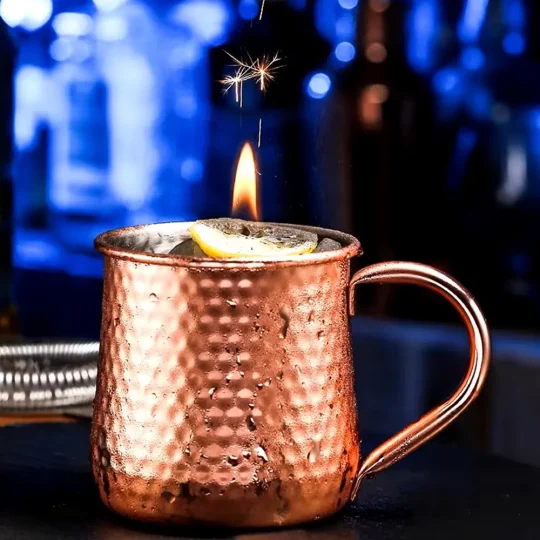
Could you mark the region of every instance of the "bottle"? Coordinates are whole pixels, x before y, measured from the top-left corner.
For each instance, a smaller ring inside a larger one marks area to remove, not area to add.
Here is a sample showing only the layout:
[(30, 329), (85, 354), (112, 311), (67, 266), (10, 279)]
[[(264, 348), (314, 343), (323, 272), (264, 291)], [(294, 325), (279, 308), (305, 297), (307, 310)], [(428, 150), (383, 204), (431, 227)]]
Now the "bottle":
[[(425, 231), (444, 229), (444, 221), (438, 210), (437, 201), (445, 186), (432, 181), (431, 175), (436, 163), (431, 135), (433, 102), (428, 83), (422, 74), (410, 64), (407, 47), (408, 23), (414, 3), (409, 1), (370, 0), (359, 5), (356, 27), (356, 57), (340, 78), (340, 90), (348, 106), (351, 165), (350, 198), (354, 211), (353, 231), (364, 246), (363, 264), (395, 259), (408, 259), (438, 265), (442, 249), (437, 242), (424, 243)], [(384, 287), (366, 292), (365, 311), (371, 314), (416, 316), (428, 307), (435, 312), (440, 303), (431, 304), (432, 300), (416, 294), (413, 301), (407, 288)]]
[[(204, 210), (207, 216), (230, 216), (232, 185), (239, 154), (244, 142), (251, 142), (256, 154), (262, 211), (261, 220), (270, 221), (304, 223), (308, 221), (309, 213), (307, 177), (304, 160), (305, 152), (303, 106), (305, 77), (328, 58), (329, 46), (313, 28), (313, 6), (292, 6), (289, 2), (267, 0), (262, 17), (259, 21), (259, 10), (244, 12), (240, 2), (241, 15), (249, 19), (239, 23), (238, 28), (226, 43), (210, 50), (210, 71), (213, 85), (207, 165), (207, 184), (205, 192), (209, 199)], [(234, 62), (228, 53), (246, 64), (259, 59), (267, 63), (278, 58), (271, 68), (276, 68), (273, 80), (267, 78), (262, 91), (260, 79), (249, 80), (238, 86), (233, 83), (228, 92), (220, 82), (235, 74)]]
[[(98, 60), (108, 93), (110, 150), (109, 185), (113, 197), (124, 210), (126, 223), (133, 224), (169, 221), (188, 221), (196, 218), (197, 208), (196, 200), (204, 173), (203, 161), (206, 143), (206, 112), (204, 106), (207, 93), (207, 69), (204, 38), (211, 39), (219, 30), (220, 24), (213, 24), (213, 17), (219, 17), (220, 7), (216, 0), (201, 6), (199, 2), (190, 0), (168, 7), (138, 0), (125, 0), (114, 10), (102, 8), (94, 18)], [(201, 25), (202, 14), (206, 23)]]
[(324, 63), (320, 64), (317, 69), (307, 75), (304, 85), (303, 115), (305, 122), (305, 168), (307, 176), (309, 208), (309, 224), (353, 233), (352, 221), (353, 209), (351, 204), (350, 181), (351, 156), (348, 147), (350, 143), (350, 114), (342, 94), (336, 90), (336, 81), (354, 59), (357, 53), (354, 42), (356, 13), (358, 9), (356, 2), (339, 2), (335, 0), (318, 0), (313, 3), (315, 26), (320, 35), (328, 42), (333, 51)]
[[(208, 144), (208, 126), (210, 85), (208, 63), (209, 48), (224, 40), (230, 28), (232, 6), (230, 0), (211, 0), (203, 3), (198, 0), (185, 0), (172, 7), (163, 19), (160, 43), (152, 62), (153, 66), (160, 65), (160, 72), (156, 80), (161, 83), (161, 111), (162, 120), (157, 127), (160, 157), (156, 185), (156, 195), (153, 203), (160, 221), (184, 220), (189, 221), (197, 218), (204, 198), (205, 161)], [(162, 52), (164, 46), (169, 52), (166, 56)]]
[(97, 44), (92, 17), (83, 10), (79, 11), (57, 13), (52, 23), (57, 37), (51, 44), (50, 51), (55, 64), (51, 71), (50, 122), (51, 126), (49, 203), (50, 221), (57, 240), (70, 252), (93, 252), (93, 238), (102, 231), (123, 224), (122, 208), (117, 204), (110, 189), (109, 174), (110, 163), (109, 102), (109, 89), (102, 75), (97, 55)]
[(13, 189), (11, 172), (13, 145), (13, 115), (14, 111), (13, 94), (14, 75), (16, 56), (16, 49), (11, 39), (6, 24), (0, 18), (0, 336), (12, 335), (17, 332), (17, 319), (12, 294), (12, 250), (13, 228)]

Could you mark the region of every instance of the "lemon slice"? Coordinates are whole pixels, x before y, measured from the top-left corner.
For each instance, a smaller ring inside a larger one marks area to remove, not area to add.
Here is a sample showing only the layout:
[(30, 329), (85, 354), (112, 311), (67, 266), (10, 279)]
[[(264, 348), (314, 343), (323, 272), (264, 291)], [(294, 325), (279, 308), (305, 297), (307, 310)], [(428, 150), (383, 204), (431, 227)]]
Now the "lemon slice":
[(190, 229), (191, 236), (206, 255), (218, 258), (267, 258), (291, 256), (311, 253), (317, 247), (318, 235), (303, 230), (246, 221), (237, 219), (222, 218), (220, 219), (201, 220), (194, 223)]

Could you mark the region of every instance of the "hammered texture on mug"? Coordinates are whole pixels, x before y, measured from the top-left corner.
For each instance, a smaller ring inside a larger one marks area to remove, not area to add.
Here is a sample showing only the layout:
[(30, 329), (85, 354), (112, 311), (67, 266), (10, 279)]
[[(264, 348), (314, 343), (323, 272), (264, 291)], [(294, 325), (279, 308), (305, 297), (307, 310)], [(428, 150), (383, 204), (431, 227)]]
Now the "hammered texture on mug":
[(310, 265), (269, 268), (197, 268), (140, 263), (106, 256), (105, 263), (101, 356), (92, 433), (92, 468), (104, 503), (127, 517), (148, 521), (193, 524), (199, 523), (235, 526), (266, 526), (298, 523), (331, 515), (347, 503), (360, 460), (346, 296), (349, 276), (349, 259)]

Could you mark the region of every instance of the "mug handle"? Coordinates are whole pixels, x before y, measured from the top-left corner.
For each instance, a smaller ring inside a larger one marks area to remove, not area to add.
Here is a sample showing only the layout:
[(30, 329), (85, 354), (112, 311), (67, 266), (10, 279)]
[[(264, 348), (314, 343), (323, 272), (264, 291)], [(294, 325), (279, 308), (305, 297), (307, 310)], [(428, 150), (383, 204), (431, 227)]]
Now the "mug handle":
[(456, 308), (467, 328), (471, 350), (468, 371), (459, 387), (449, 399), (423, 416), (416, 422), (410, 425), (373, 450), (361, 463), (351, 495), (351, 500), (355, 499), (362, 480), (387, 468), (429, 440), (455, 420), (477, 397), (485, 381), (490, 359), (490, 337), (485, 319), (478, 305), (470, 293), (463, 286), (450, 276), (432, 267), (417, 263), (393, 261), (371, 265), (359, 270), (350, 281), (349, 308), (352, 317), (355, 313), (355, 293), (357, 285), (365, 283), (402, 283), (419, 285), (432, 290), (444, 297)]

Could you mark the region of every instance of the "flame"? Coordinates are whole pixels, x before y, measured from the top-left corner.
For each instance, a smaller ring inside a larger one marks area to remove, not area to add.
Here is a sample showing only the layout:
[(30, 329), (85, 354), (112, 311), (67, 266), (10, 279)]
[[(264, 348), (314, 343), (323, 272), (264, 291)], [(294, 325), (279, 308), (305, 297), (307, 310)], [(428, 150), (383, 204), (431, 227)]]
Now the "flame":
[(237, 167), (233, 191), (232, 210), (232, 214), (236, 216), (247, 214), (248, 218), (255, 221), (259, 221), (260, 217), (258, 207), (257, 184), (257, 176), (254, 153), (250, 144), (246, 142), (242, 148)]

